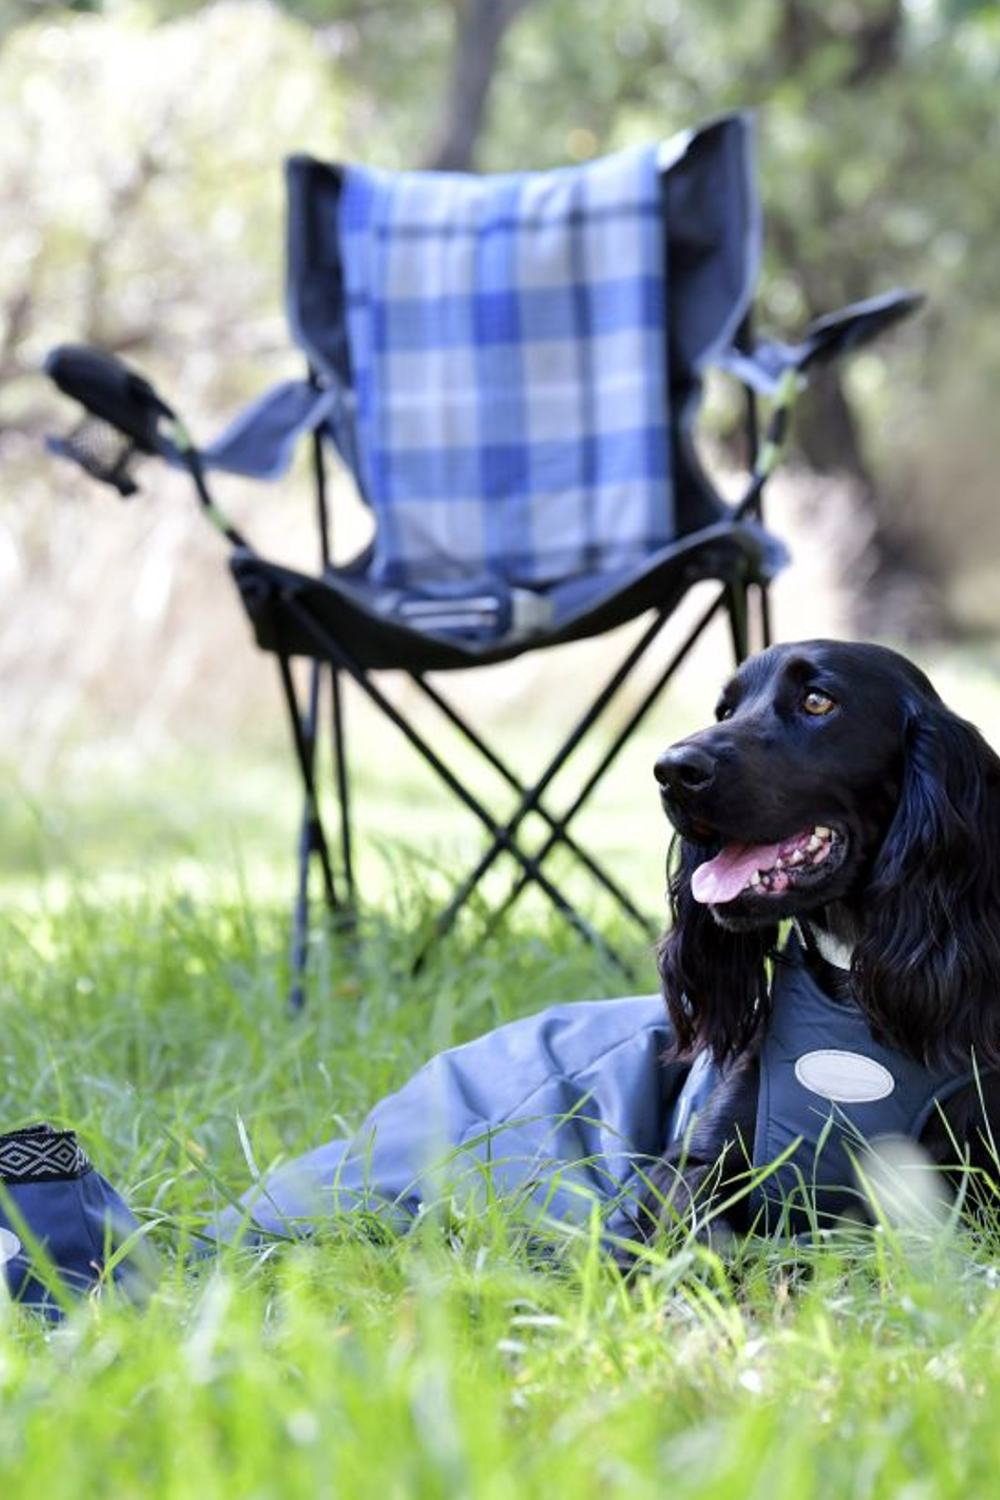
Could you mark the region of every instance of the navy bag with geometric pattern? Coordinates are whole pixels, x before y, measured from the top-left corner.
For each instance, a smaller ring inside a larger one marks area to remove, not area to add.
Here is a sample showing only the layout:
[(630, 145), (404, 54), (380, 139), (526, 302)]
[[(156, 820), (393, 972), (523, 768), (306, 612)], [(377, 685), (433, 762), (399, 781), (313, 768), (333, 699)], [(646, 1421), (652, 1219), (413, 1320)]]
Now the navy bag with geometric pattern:
[[(12, 1300), (58, 1319), (63, 1313), (61, 1292), (79, 1295), (93, 1289), (105, 1275), (106, 1260), (139, 1226), (120, 1196), (93, 1167), (73, 1133), (41, 1123), (0, 1136), (0, 1270)], [(110, 1272), (114, 1280), (132, 1291), (137, 1289), (137, 1269), (125, 1259)]]

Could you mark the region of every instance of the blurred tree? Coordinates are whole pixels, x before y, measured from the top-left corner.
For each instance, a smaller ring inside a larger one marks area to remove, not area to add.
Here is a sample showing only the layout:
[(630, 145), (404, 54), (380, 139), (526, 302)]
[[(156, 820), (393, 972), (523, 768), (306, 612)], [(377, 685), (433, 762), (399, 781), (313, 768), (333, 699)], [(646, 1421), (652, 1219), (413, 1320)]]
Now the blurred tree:
[(419, 86), (418, 107), (425, 118), (417, 132), (431, 142), (421, 154), (425, 165), (438, 170), (468, 170), (474, 165), (476, 149), (486, 123), (489, 96), (507, 30), (531, 0), (441, 0), (418, 11), (405, 0), (279, 0), (285, 10), (310, 24), (329, 48), (336, 64), (348, 55), (359, 63), (367, 83), (399, 103), (401, 87), (405, 96), (415, 80)]
[(83, 13), (100, 12), (103, 8), (103, 0), (7, 0), (0, 12), (0, 38), (26, 23), (40, 20), (50, 16), (68, 12)]
[(23, 27), (0, 53), (0, 109), (19, 129), (0, 135), (0, 199), (7, 228), (0, 250), (0, 430), (23, 431), (47, 393), (34, 376), (47, 347), (69, 336), (135, 354), (165, 370), (187, 350), (198, 350), (191, 403), (207, 395), (209, 407), (223, 406), (267, 378), (249, 364), (287, 346), (280, 315), (281, 155), (298, 147), (325, 152), (340, 132), (341, 116), (325, 65), (304, 33), (267, 5), (216, 6), (157, 30), (154, 46), (147, 26), (80, 15), (64, 26)]
[(472, 168), (477, 144), (484, 125), (489, 92), (498, 65), (501, 45), (506, 31), (529, 0), (457, 0), (455, 7), (454, 38), (442, 121), (437, 140), (428, 158), (428, 165), (437, 170), (461, 171)]
[[(54, 199), (58, 165), (36, 104), (50, 89), (60, 16), (82, 38), (90, 25), (120, 38), (127, 14), (137, 58), (148, 45), (141, 27), (150, 14), (188, 27), (190, 89), (228, 99), (229, 58), (206, 51), (212, 25), (255, 36), (265, 10), (277, 28), (283, 10), (287, 57), (307, 58), (310, 82), (324, 71), (338, 127), (310, 131), (323, 155), (342, 153), (397, 167), (421, 162), (497, 169), (581, 159), (642, 137), (662, 135), (727, 107), (761, 106), (760, 163), (768, 235), (761, 322), (792, 334), (812, 315), (899, 281), (922, 286), (932, 295), (930, 311), (895, 341), (889, 360), (876, 350), (812, 392), (798, 428), (801, 457), (815, 468), (851, 475), (868, 513), (867, 596), (880, 605), (914, 578), (909, 594), (935, 594), (938, 623), (964, 615), (951, 580), (980, 565), (985, 545), (939, 504), (950, 473), (960, 473), (970, 507), (1000, 551), (1000, 525), (988, 503), (995, 437), (991, 394), (1000, 375), (1000, 320), (984, 315), (1000, 303), (1000, 262), (994, 249), (1000, 190), (995, 164), (1000, 146), (1000, 9), (995, 0), (743, 0), (738, 11), (722, 0), (424, 0), (277, 0), (271, 5), (148, 0), (151, 9), (121, 0), (8, 0), (0, 9), (0, 65), (15, 46), (10, 33), (18, 26), (40, 38), (6, 70), (5, 102), (20, 110), (29, 91), (28, 126), (1, 146), (6, 204), (25, 204), (0, 252), (0, 375), (27, 368), (48, 322), (60, 264), (58, 301), (79, 310), (80, 331), (132, 344), (155, 326), (161, 338), (188, 338), (197, 316), (185, 303), (173, 247), (181, 243), (181, 265), (193, 254), (161, 213), (165, 200), (186, 214), (178, 175), (233, 182), (225, 128), (196, 142), (174, 129), (169, 110), (141, 140), (123, 127), (105, 148), (103, 116), (117, 119), (116, 78), (99, 60), (93, 82), (67, 60), (63, 89), (81, 96), (67, 118), (89, 122), (67, 146), (88, 182), (103, 181), (102, 212), (72, 210), (56, 227), (31, 198)], [(239, 102), (261, 120), (261, 158), (246, 184), (247, 212), (292, 132), (266, 129), (267, 89), (250, 72)], [(143, 311), (121, 291), (122, 244), (149, 247), (162, 234), (144, 277), (161, 291)], [(275, 60), (271, 85), (287, 101), (305, 64)], [(252, 266), (258, 239), (236, 239), (226, 249)], [(60, 101), (51, 98), (49, 138), (59, 139)], [(227, 327), (227, 287), (218, 286), (218, 322)], [(194, 109), (186, 97), (172, 107), (186, 121)], [(32, 234), (45, 240), (36, 256), (23, 251)], [(276, 188), (271, 188), (269, 226), (276, 232)], [(302, 120), (286, 101), (281, 120)], [(276, 237), (265, 252), (272, 276)], [(106, 20), (67, 13), (105, 11)]]
[[(858, 573), (867, 597), (863, 624), (880, 628), (947, 627), (955, 617), (946, 576), (983, 541), (957, 528), (922, 481), (928, 443), (949, 433), (940, 417), (914, 429), (903, 413), (928, 404), (926, 393), (944, 390), (953, 364), (992, 369), (999, 338), (981, 312), (1000, 303), (1000, 264), (993, 250), (1000, 191), (995, 163), (1000, 142), (1000, 6), (980, 0), (743, 0), (737, 25), (730, 0), (704, 0), (695, 8), (675, 0), (542, 0), (515, 30), (497, 86), (484, 159), (491, 166), (585, 156), (644, 135), (663, 134), (724, 108), (760, 106), (760, 171), (768, 239), (761, 321), (792, 335), (813, 315), (898, 282), (913, 284), (931, 293), (930, 311), (895, 341), (889, 360), (877, 350), (817, 384), (795, 429), (801, 456), (814, 468), (850, 475), (866, 512), (867, 555)], [(918, 459), (908, 463), (902, 430)], [(988, 464), (979, 425), (983, 469)]]

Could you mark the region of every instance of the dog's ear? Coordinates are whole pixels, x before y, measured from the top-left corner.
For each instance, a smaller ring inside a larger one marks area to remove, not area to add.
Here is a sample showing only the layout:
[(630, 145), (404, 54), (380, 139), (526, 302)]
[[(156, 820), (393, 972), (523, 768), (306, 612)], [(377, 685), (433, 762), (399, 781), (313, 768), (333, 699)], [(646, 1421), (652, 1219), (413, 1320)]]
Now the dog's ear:
[(874, 864), (866, 901), (866, 927), (854, 954), (854, 978), (858, 996), (873, 1026), (917, 1060), (957, 1059), (973, 1049), (981, 1063), (1000, 1064), (1000, 761), (975, 727), (939, 705), (916, 707), (908, 716), (901, 789), (894, 818)]
[(709, 855), (707, 850), (675, 837), (668, 860), (668, 893), (673, 921), (658, 947), (658, 965), (665, 998), (674, 1028), (674, 1055), (681, 1056), (708, 1047), (720, 1064), (748, 1050), (767, 1019), (769, 1004), (766, 960), (777, 942), (776, 926), (736, 931), (724, 928), (715, 921), (709, 908), (695, 900), (691, 892), (691, 874)]

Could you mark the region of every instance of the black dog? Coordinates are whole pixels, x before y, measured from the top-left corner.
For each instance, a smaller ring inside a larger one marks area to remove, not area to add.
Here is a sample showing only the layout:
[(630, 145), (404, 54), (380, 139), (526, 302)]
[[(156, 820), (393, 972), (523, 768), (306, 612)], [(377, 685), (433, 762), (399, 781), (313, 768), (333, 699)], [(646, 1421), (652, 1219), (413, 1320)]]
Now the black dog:
[[(747, 662), (726, 686), (716, 709), (717, 724), (670, 747), (655, 764), (662, 802), (675, 831), (669, 887), (673, 924), (659, 947), (659, 966), (680, 1057), (708, 1048), (726, 1072), (685, 1147), (680, 1196), (676, 1165), (667, 1160), (654, 1174), (654, 1201), (678, 1213), (711, 1175), (722, 1186), (746, 1171), (757, 1105), (756, 1051), (768, 1021), (769, 996), (765, 962), (776, 950), (780, 920), (796, 917), (805, 940), (806, 962), (827, 995), (857, 1000), (873, 1033), (920, 1062), (967, 1061), (971, 1050), (983, 1070), (1000, 1066), (1000, 761), (975, 728), (948, 710), (923, 672), (897, 653), (877, 646), (818, 640), (774, 647)], [(937, 1163), (954, 1166), (959, 1142), (973, 1165), (991, 1169), (990, 1123), (1000, 1140), (1000, 1074), (985, 1070), (977, 1087), (964, 1087), (928, 1125), (921, 1142)], [(747, 1209), (736, 1206), (729, 1223), (745, 1231)]]

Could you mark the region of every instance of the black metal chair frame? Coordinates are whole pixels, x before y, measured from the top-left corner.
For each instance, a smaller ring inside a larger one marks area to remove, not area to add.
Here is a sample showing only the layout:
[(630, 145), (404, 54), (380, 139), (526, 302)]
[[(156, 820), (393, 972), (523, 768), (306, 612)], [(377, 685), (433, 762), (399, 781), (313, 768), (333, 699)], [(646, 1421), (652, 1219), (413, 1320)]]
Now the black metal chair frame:
[[(552, 782), (658, 638), (675, 611), (677, 600), (658, 610), (533, 783), (528, 787), (421, 671), (406, 675), (519, 797), (515, 809), (503, 822), (464, 784), (428, 740), (386, 696), (370, 671), (290, 592), (274, 613), (274, 636), (281, 642), (283, 613), (292, 618), (314, 647), (305, 694), (295, 688), (289, 649), (277, 649), (280, 678), (304, 790), (291, 956), (292, 977), (289, 1002), (294, 1011), (304, 1006), (310, 923), (310, 867), (319, 864), (327, 909), (345, 924), (353, 924), (357, 900), (349, 778), (341, 674), (347, 675), (404, 736), (443, 783), (485, 828), (490, 842), (436, 920), (433, 935), (418, 953), (416, 968), (423, 965), (432, 942), (442, 939), (451, 929), (486, 873), (504, 853), (519, 867), (518, 878), (490, 919), (490, 931), (531, 884), (537, 885), (552, 905), (584, 938), (631, 979), (635, 976), (627, 959), (582, 914), (541, 867), (554, 849), (563, 846), (649, 942), (658, 928), (603, 866), (573, 838), (569, 828), (712, 620), (722, 611), (728, 615), (735, 663), (748, 655), (752, 590), (757, 590), (760, 645), (770, 644), (771, 630), (767, 580), (744, 578), (723, 584), (700, 614), (604, 752), (569, 805), (556, 815), (543, 802)], [(762, 519), (762, 492), (783, 438), (797, 382), (789, 382), (774, 408), (764, 445), (759, 444), (757, 401), (751, 389), (746, 391), (746, 433), (752, 478), (732, 517)], [(322, 736), (323, 676), (330, 675), (330, 734), (339, 819), (339, 872), (335, 873), (329, 840), (321, 813), (316, 773)], [(313, 438), (313, 470), (322, 567), (331, 565), (331, 533), (323, 440), (318, 432)], [(517, 838), (522, 824), (534, 812), (549, 826), (546, 840), (534, 854), (527, 852)]]
[[(101, 351), (68, 344), (52, 351), (45, 366), (58, 387), (84, 406), (81, 425), (51, 446), (126, 496), (136, 489), (129, 467), (134, 454), (154, 454), (187, 468), (206, 515), (231, 543), (233, 571), (262, 648), (275, 654), (304, 791), (292, 936), (290, 1006), (303, 1007), (309, 948), (311, 867), (318, 864), (326, 907), (343, 929), (354, 924), (358, 899), (342, 679), (349, 678), (401, 733), (490, 837), (483, 854), (455, 890), (415, 961), (422, 965), (431, 943), (449, 933), (483, 877), (504, 854), (517, 866), (516, 880), (490, 919), (492, 928), (532, 883), (583, 937), (627, 974), (629, 961), (592, 925), (542, 867), (557, 846), (568, 852), (648, 942), (656, 926), (607, 870), (573, 835), (570, 827), (711, 621), (727, 614), (736, 663), (747, 657), (752, 615), (760, 645), (771, 643), (768, 581), (776, 563), (763, 530), (762, 492), (782, 450), (792, 406), (810, 365), (847, 353), (911, 313), (922, 299), (899, 289), (815, 321), (798, 345), (755, 345), (748, 315), (735, 345), (770, 366), (771, 411), (760, 442), (757, 398), (737, 364), (746, 395), (746, 435), (751, 477), (739, 503), (726, 507), (701, 469), (685, 417), (675, 428), (689, 444), (681, 462), (697, 509), (679, 527), (678, 547), (651, 560), (649, 570), (558, 632), (529, 641), (473, 652), (432, 636), (390, 627), (361, 605), (348, 605), (338, 587), (364, 566), (365, 558), (335, 569), (325, 460), (326, 418), (312, 426), (312, 455), (322, 577), (299, 575), (263, 560), (216, 504), (206, 480), (205, 462), (173, 410), (140, 375)], [(648, 614), (648, 622), (536, 779), (527, 785), (427, 676), (497, 661), (525, 651), (592, 636)], [(714, 581), (716, 591), (612, 739), (574, 797), (558, 814), (547, 803), (553, 781), (654, 645), (694, 582)], [(383, 666), (404, 671), (431, 704), (502, 779), (519, 800), (507, 818), (496, 817), (383, 691), (376, 678)], [(321, 753), (327, 726), (338, 811), (336, 861), (320, 809)], [(533, 853), (521, 841), (522, 824), (536, 814), (549, 830)], [(701, 380), (691, 369), (673, 412), (692, 412)], [(302, 389), (322, 407), (329, 379), (310, 368)], [(289, 181), (298, 193), (315, 163), (291, 161)], [(360, 651), (351, 649), (351, 631), (330, 627), (346, 619), (372, 639)], [(291, 662), (300, 655), (310, 659), (305, 688), (297, 686)], [(340, 348), (333, 362), (336, 376), (347, 353)]]

